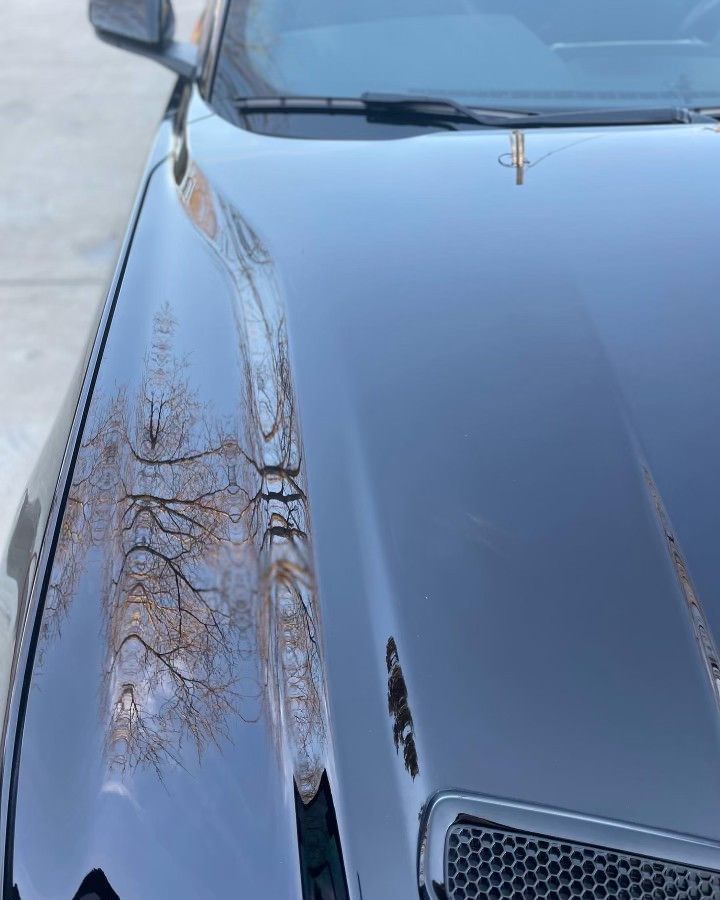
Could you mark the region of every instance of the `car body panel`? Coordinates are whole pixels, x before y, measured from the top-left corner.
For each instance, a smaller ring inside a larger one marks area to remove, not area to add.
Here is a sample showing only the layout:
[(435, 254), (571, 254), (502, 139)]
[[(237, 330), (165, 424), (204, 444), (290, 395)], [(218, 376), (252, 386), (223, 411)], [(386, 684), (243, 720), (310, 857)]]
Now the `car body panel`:
[[(287, 845), (296, 845), (292, 778), (281, 778), (284, 762), (276, 724), (278, 698), (263, 694), (271, 659), (255, 666), (256, 656), (274, 657), (279, 651), (255, 619), (256, 596), (266, 589), (257, 574), (255, 534), (263, 510), (250, 507), (249, 480), (231, 436), (251, 427), (240, 381), (243, 371), (230, 287), (180, 207), (170, 164), (152, 178), (138, 227), (128, 263), (80, 447), (47, 596), (25, 728), (15, 840), (22, 849), (13, 871), (23, 897), (26, 882), (37, 892), (72, 896), (86, 873), (98, 866), (119, 895), (216, 896), (240, 880), (253, 895), (290, 896), (298, 889), (296, 853), (288, 858)], [(57, 821), (46, 813), (49, 797), (52, 810), (75, 809), (76, 827), (58, 832)], [(56, 866), (31, 866), (37, 849), (46, 860), (50, 843)], [(159, 618), (145, 613), (155, 599)], [(241, 853), (234, 835), (247, 834)], [(241, 450), (253, 452), (253, 434)], [(71, 711), (57, 697), (72, 697)], [(42, 748), (53, 747), (51, 766)]]
[[(83, 431), (47, 595), (24, 728), (11, 856), (20, 897), (72, 894), (85, 874), (99, 866), (120, 896), (299, 896), (298, 812), (326, 785), (337, 827), (350, 897), (416, 897), (419, 818), (430, 796), (450, 789), (720, 841), (720, 711), (716, 680), (719, 629), (720, 423), (712, 399), (720, 385), (720, 319), (713, 262), (719, 190), (709, 175), (720, 157), (720, 133), (706, 125), (540, 130), (527, 137), (524, 177), (508, 163), (514, 138), (499, 129), (387, 141), (302, 141), (245, 133), (212, 114), (196, 96), (192, 124), (176, 133), (171, 156), (153, 174), (138, 222)], [(147, 634), (176, 642), (182, 672), (157, 668)], [(129, 701), (136, 702), (154, 724), (142, 743), (129, 741)], [(186, 648), (171, 609), (173, 595), (194, 619)], [(202, 682), (197, 704), (187, 702), (188, 681)], [(153, 590), (163, 615), (147, 620)]]

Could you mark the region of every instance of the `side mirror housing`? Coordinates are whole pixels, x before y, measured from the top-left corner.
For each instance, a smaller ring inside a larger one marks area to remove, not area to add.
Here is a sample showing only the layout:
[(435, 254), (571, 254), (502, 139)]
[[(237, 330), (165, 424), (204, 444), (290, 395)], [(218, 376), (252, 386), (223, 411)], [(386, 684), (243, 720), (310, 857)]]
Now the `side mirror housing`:
[(192, 44), (177, 43), (173, 40), (174, 26), (174, 16), (171, 0), (89, 0), (89, 19), (100, 39), (115, 46), (151, 58), (187, 78), (195, 77), (197, 63), (197, 48)]

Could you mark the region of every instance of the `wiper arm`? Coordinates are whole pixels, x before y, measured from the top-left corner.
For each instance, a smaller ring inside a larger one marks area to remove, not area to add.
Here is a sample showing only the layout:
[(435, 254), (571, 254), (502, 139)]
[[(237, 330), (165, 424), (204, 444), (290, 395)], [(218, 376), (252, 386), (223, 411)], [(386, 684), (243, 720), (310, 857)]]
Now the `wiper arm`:
[(376, 113), (385, 114), (395, 112), (415, 113), (433, 117), (447, 119), (449, 114), (453, 117), (491, 127), (504, 126), (510, 121), (533, 117), (537, 114), (516, 110), (470, 107), (450, 98), (396, 93), (380, 93), (366, 92), (360, 96), (368, 110)]

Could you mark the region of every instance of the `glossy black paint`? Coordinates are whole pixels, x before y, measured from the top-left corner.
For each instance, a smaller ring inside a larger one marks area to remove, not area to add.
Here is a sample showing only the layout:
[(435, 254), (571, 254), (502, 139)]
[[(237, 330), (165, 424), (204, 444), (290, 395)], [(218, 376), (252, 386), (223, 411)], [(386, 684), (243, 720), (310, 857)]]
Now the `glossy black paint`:
[[(44, 607), (19, 780), (15, 843), (28, 851), (14, 856), (13, 876), (22, 897), (35, 891), (71, 895), (89, 868), (101, 868), (118, 894), (221, 896), (230, 882), (242, 883), (252, 896), (293, 896), (299, 883), (294, 784), (303, 800), (314, 798), (322, 775), (326, 728), (325, 697), (302, 465), (282, 313), (277, 309), (271, 259), (233, 209), (216, 205), (200, 172), (189, 173), (178, 187), (168, 163), (152, 178), (145, 202), (168, 214), (139, 219), (74, 472)], [(78, 825), (52, 868), (32, 862), (58, 824), (43, 811), (48, 793), (58, 791), (79, 810)], [(82, 760), (81, 781), (66, 777), (75, 759)], [(35, 755), (42, 746), (54, 748), (52, 766)], [(203, 866), (169, 865), (176, 853)], [(57, 693), (73, 698), (72, 712), (57, 705)], [(244, 852), (235, 852), (234, 834), (246, 834)], [(134, 845), (116, 854), (122, 832)], [(63, 734), (29, 737), (46, 726)], [(170, 855), (159, 865), (157, 839)], [(73, 668), (68, 671), (66, 651), (72, 644)], [(135, 861), (131, 869), (121, 860), (128, 852)], [(206, 301), (197, 306), (188, 285)]]
[[(711, 630), (717, 633), (716, 485), (713, 464), (720, 436), (707, 391), (716, 381), (717, 318), (711, 269), (715, 194), (703, 173), (719, 151), (714, 129), (673, 127), (527, 135), (525, 184), (499, 162), (511, 148), (508, 134), (437, 135), (389, 144), (303, 145), (250, 139), (234, 165), (217, 155), (207, 164), (208, 178), (227, 184), (282, 265), (308, 464), (324, 620), (335, 757), (345, 809), (344, 846), (369, 896), (409, 896), (418, 812), (431, 792), (453, 786), (718, 839), (718, 704), (646, 472), (663, 498)], [(420, 773), (413, 781), (383, 728), (393, 727), (382, 698), (388, 637), (395, 640), (406, 686)], [(196, 136), (195, 153), (212, 150)]]
[[(639, 827), (644, 853), (685, 845), (713, 866), (720, 837), (720, 708), (717, 691), (720, 563), (720, 420), (711, 399), (720, 388), (720, 321), (713, 264), (719, 189), (710, 176), (720, 158), (720, 133), (706, 125), (539, 131), (520, 140), (502, 131), (439, 133), (391, 141), (303, 141), (244, 132), (214, 115), (197, 96), (178, 106), (175, 136), (166, 124), (118, 287), (84, 420), (45, 591), (20, 747), (5, 876), (22, 898), (73, 896), (89, 873), (98, 869), (120, 897), (298, 896), (316, 876), (334, 897), (417, 898), (419, 855), (437, 791), (507, 798), (538, 823), (553, 810), (568, 810), (576, 829), (590, 836), (620, 820)], [(4, 791), (13, 765), (12, 727), (6, 745)]]
[[(140, 192), (136, 201), (106, 302), (98, 307), (95, 322), (91, 325), (87, 345), (48, 439), (29, 481), (19, 509), (0, 573), (5, 594), (5, 606), (13, 615), (14, 646), (11, 650), (9, 693), (2, 696), (4, 717), (1, 822), (6, 851), (10, 848), (13, 832), (19, 756), (22, 742), (24, 716), (41, 619), (40, 611), (47, 588), (69, 486), (69, 478), (74, 462), (77, 441), (86, 420), (88, 399), (92, 394), (99, 364), (107, 338), (107, 331), (124, 273), (128, 248), (131, 242), (149, 175), (159, 163), (172, 133), (171, 121), (168, 117), (160, 126), (156, 142), (150, 154)], [(6, 852), (3, 861), (3, 894), (14, 897), (18, 894), (12, 884), (12, 860)], [(177, 109), (183, 91), (174, 91), (168, 109), (169, 116)]]

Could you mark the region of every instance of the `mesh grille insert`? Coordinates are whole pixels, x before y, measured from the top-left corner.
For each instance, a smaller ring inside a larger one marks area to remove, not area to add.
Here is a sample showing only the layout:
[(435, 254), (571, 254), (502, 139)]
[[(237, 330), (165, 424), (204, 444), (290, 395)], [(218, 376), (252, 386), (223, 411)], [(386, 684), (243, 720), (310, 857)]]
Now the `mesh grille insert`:
[(449, 829), (446, 847), (445, 876), (449, 900), (536, 900), (564, 900), (571, 897), (586, 900), (666, 900), (701, 900), (705, 898), (720, 898), (720, 873), (633, 855), (475, 824), (458, 824)]

